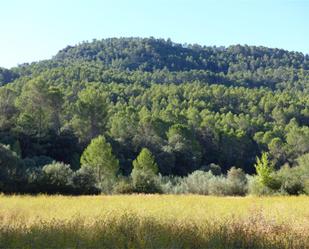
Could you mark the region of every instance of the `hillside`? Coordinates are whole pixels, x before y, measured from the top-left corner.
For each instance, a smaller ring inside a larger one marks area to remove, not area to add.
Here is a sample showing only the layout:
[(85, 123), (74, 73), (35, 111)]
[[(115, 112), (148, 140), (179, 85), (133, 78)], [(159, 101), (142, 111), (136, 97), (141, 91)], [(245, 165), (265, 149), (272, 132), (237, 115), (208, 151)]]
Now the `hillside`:
[[(225, 173), (234, 165), (248, 173), (255, 172), (254, 164), (257, 156), (267, 151), (272, 164), (279, 170), (283, 164), (296, 165), (300, 157), (309, 152), (309, 55), (272, 48), (252, 46), (209, 47), (197, 45), (180, 45), (167, 40), (148, 38), (112, 38), (81, 43), (75, 46), (69, 46), (58, 52), (52, 59), (23, 65), (9, 69), (0, 69), (0, 142), (9, 146), (13, 153), (6, 155), (15, 160), (11, 167), (21, 176), (15, 188), (37, 173), (34, 169), (38, 169), (54, 160), (68, 164), (75, 170), (80, 169), (80, 156), (91, 140), (99, 135), (103, 135), (120, 164), (118, 174), (129, 175), (132, 169), (132, 162), (144, 147), (152, 153), (162, 175), (184, 176), (198, 169), (206, 170), (216, 165)], [(9, 149), (2, 147), (3, 153)], [(29, 185), (29, 191), (33, 191)]]
[[(0, 69), (0, 83), (4, 84), (14, 80), (19, 76), (40, 73), (51, 69), (72, 66), (80, 71), (86, 66), (92, 67), (90, 78), (102, 74), (102, 71), (111, 70), (122, 71), (122, 75), (138, 71), (140, 75), (144, 73), (153, 80), (152, 75), (146, 74), (164, 70), (163, 79), (154, 79), (155, 83), (172, 83), (193, 81), (198, 80), (209, 83), (240, 85), (251, 87), (267, 86), (274, 89), (278, 85), (287, 84), (287, 82), (299, 82), (303, 84), (307, 83), (309, 64), (309, 56), (298, 52), (291, 52), (280, 49), (275, 49), (264, 47), (235, 45), (228, 47), (209, 47), (197, 45), (185, 45), (174, 43), (168, 40), (149, 38), (109, 38), (111, 39), (95, 40), (91, 42), (84, 42), (75, 46), (69, 46), (58, 52), (52, 59), (29, 65), (25, 64), (11, 70)], [(126, 79), (119, 80), (126, 83)], [(169, 71), (169, 77), (165, 76)], [(104, 83), (106, 78), (101, 79)]]
[(225, 73), (233, 71), (244, 70), (255, 71), (260, 68), (269, 68), (276, 69), (280, 67), (291, 67), (295, 69), (309, 69), (309, 57), (297, 52), (290, 52), (280, 49), (274, 49), (263, 47), (235, 45), (227, 48), (221, 47), (209, 47), (197, 45), (183, 45), (160, 39), (148, 38), (122, 38), (120, 39), (114, 38), (90, 42), (85, 42), (73, 47), (69, 46), (59, 52), (54, 58), (54, 60), (62, 61), (73, 60), (98, 61), (109, 67), (120, 69), (151, 71), (156, 70), (160, 70), (165, 68), (171, 71), (204, 70), (208, 70), (212, 72), (221, 72)]

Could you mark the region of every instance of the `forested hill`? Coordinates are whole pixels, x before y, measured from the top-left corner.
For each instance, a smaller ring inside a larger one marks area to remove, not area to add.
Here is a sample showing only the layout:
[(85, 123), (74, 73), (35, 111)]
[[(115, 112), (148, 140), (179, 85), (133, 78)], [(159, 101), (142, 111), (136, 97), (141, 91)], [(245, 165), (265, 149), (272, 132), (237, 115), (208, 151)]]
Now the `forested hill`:
[[(203, 83), (216, 84), (223, 84), (227, 86), (266, 87), (273, 89), (295, 88), (300, 89), (307, 88), (308, 82), (309, 56), (298, 52), (290, 52), (285, 50), (262, 47), (237, 45), (226, 47), (209, 47), (197, 45), (181, 45), (168, 40), (149, 38), (110, 38), (112, 39), (95, 40), (91, 42), (84, 42), (75, 46), (69, 46), (57, 53), (53, 59), (30, 64), (24, 64), (10, 70), (0, 68), (0, 86), (23, 76), (36, 76), (40, 74), (59, 74), (71, 81), (73, 80), (127, 83), (137, 82), (142, 83), (179, 83), (199, 81)], [(71, 73), (67, 73), (65, 67), (70, 67)]]
[(56, 60), (74, 60), (99, 61), (108, 67), (126, 70), (137, 70), (148, 71), (161, 70), (165, 68), (170, 71), (205, 70), (218, 73), (220, 72), (224, 73), (247, 70), (252, 71), (269, 68), (274, 69), (281, 67), (288, 67), (296, 69), (309, 69), (309, 57), (297, 52), (290, 52), (280, 49), (274, 49), (263, 47), (235, 45), (227, 48), (221, 47), (209, 47), (197, 45), (183, 45), (160, 39), (124, 38), (121, 39), (114, 38), (97, 41), (83, 43), (74, 47), (70, 46), (60, 51), (54, 58)]
[(175, 44), (169, 40), (133, 38), (113, 38), (83, 43), (63, 49), (50, 60), (21, 65), (11, 69), (0, 69), (0, 143), (7, 145), (15, 152), (11, 167), (27, 176), (29, 169), (40, 169), (44, 165), (54, 160), (66, 163), (76, 170), (80, 168), (80, 155), (93, 138), (102, 134), (111, 145), (113, 154), (119, 161), (119, 174), (129, 175), (132, 168), (132, 162), (143, 148), (148, 148), (154, 156), (161, 174), (185, 175), (197, 169), (208, 169), (209, 165), (218, 164), (224, 172), (234, 165), (249, 173), (255, 172), (254, 161), (264, 151), (268, 152), (272, 163), (278, 168), (285, 164), (295, 165), (299, 157), (309, 152), (309, 57), (301, 53), (263, 47), (234, 45), (226, 48)]

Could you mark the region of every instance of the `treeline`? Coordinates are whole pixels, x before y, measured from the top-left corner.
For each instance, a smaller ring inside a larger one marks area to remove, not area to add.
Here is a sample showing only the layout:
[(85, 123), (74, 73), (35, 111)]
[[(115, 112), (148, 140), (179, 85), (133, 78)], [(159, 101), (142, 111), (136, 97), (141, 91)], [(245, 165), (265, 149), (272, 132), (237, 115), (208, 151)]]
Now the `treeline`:
[(293, 167), (286, 165), (276, 171), (273, 164), (268, 157), (268, 153), (263, 153), (254, 166), (258, 175), (253, 176), (246, 174), (241, 168), (231, 167), (226, 174), (222, 174), (220, 166), (213, 163), (182, 177), (173, 175), (163, 176), (159, 172), (158, 166), (152, 154), (147, 148), (143, 148), (138, 156), (132, 163), (133, 168), (129, 176), (119, 175), (119, 160), (114, 156), (111, 146), (102, 135), (97, 138), (93, 139), (84, 151), (81, 157), (81, 168), (74, 171), (69, 165), (59, 162), (48, 162), (50, 158), (44, 157), (21, 159), (7, 146), (0, 145), (0, 154), (2, 162), (0, 184), (1, 191), (5, 193), (27, 193), (67, 194), (72, 195), (105, 193), (106, 194), (158, 193), (171, 194), (192, 194), (226, 196), (243, 196), (248, 194), (259, 195), (290, 195), (309, 194), (309, 153), (301, 156)]
[(151, 71), (165, 68), (170, 71), (185, 71), (194, 69), (201, 70), (208, 70), (214, 72), (222, 72), (248, 70), (255, 71), (260, 68), (267, 68), (292, 67), (298, 69), (309, 70), (309, 56), (298, 52), (290, 52), (280, 49), (274, 49), (263, 47), (234, 45), (227, 48), (223, 47), (211, 47), (201, 46), (197, 44), (189, 45), (178, 44), (168, 40), (149, 38), (109, 38), (111, 39), (95, 40), (91, 42), (84, 42), (76, 46), (69, 46), (59, 52), (54, 58), (54, 60), (74, 60), (99, 61), (110, 67), (125, 70), (136, 70)]
[[(52, 60), (22, 65), (16, 68), (0, 70), (0, 82), (4, 85), (0, 89), (0, 143), (4, 144), (0, 157), (12, 156), (12, 166), (4, 160), (0, 162), (2, 182), (10, 182), (15, 174), (21, 179), (0, 189), (5, 192), (44, 192), (83, 193), (105, 191), (111, 192), (119, 181), (126, 186), (134, 184), (132, 170), (139, 154), (147, 149), (157, 168), (154, 173), (162, 177), (160, 181), (170, 176), (185, 177), (196, 171), (209, 172), (211, 167), (216, 165), (224, 176), (213, 176), (220, 181), (227, 181), (232, 167), (243, 175), (256, 173), (256, 158), (267, 152), (269, 163), (274, 166), (274, 172), (286, 164), (292, 166), (298, 165), (299, 158), (309, 152), (309, 100), (307, 96), (309, 78), (308, 67), (308, 56), (283, 50), (244, 46), (232, 46), (228, 48), (203, 47), (195, 45), (185, 46), (162, 40), (125, 38), (102, 40), (67, 48), (57, 54)], [(105, 174), (90, 171), (87, 163), (82, 163), (82, 156), (91, 141), (102, 135), (118, 165), (113, 174), (116, 180), (110, 186), (96, 174)], [(53, 190), (53, 184), (43, 185), (49, 183), (48, 172), (64, 171), (69, 177), (66, 190)], [(241, 178), (246, 180), (244, 193), (248, 192), (247, 176)], [(295, 193), (305, 192), (303, 183), (300, 188)], [(31, 183), (29, 178), (34, 177), (39, 182)], [(87, 186), (81, 187), (79, 181), (85, 182)], [(155, 189), (164, 189), (161, 183)]]

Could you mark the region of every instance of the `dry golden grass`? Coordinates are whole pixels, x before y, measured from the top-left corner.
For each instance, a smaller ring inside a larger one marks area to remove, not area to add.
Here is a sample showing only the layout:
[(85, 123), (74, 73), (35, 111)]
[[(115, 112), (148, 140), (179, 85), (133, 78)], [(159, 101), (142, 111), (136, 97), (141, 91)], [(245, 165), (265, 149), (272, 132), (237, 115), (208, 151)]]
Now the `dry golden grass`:
[(274, 249), (279, 248), (294, 249), (309, 248), (309, 197), (266, 197), (262, 198), (252, 197), (212, 197), (188, 195), (181, 196), (163, 195), (135, 195), (133, 196), (89, 196), (75, 197), (53, 196), (0, 196), (0, 248), (162, 248), (212, 248), (217, 249), (264, 248)]

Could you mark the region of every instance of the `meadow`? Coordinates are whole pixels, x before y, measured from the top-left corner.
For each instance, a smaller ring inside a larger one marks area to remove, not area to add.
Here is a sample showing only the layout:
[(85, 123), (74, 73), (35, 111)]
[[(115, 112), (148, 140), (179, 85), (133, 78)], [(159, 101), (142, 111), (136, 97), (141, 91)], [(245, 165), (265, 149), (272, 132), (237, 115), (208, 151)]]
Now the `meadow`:
[(156, 195), (82, 196), (78, 197), (58, 196), (4, 196), (0, 197), (0, 248), (92, 248), (193, 248), (238, 249), (245, 248), (294, 249), (309, 248), (309, 198), (304, 196), (294, 197), (215, 197), (192, 195)]

